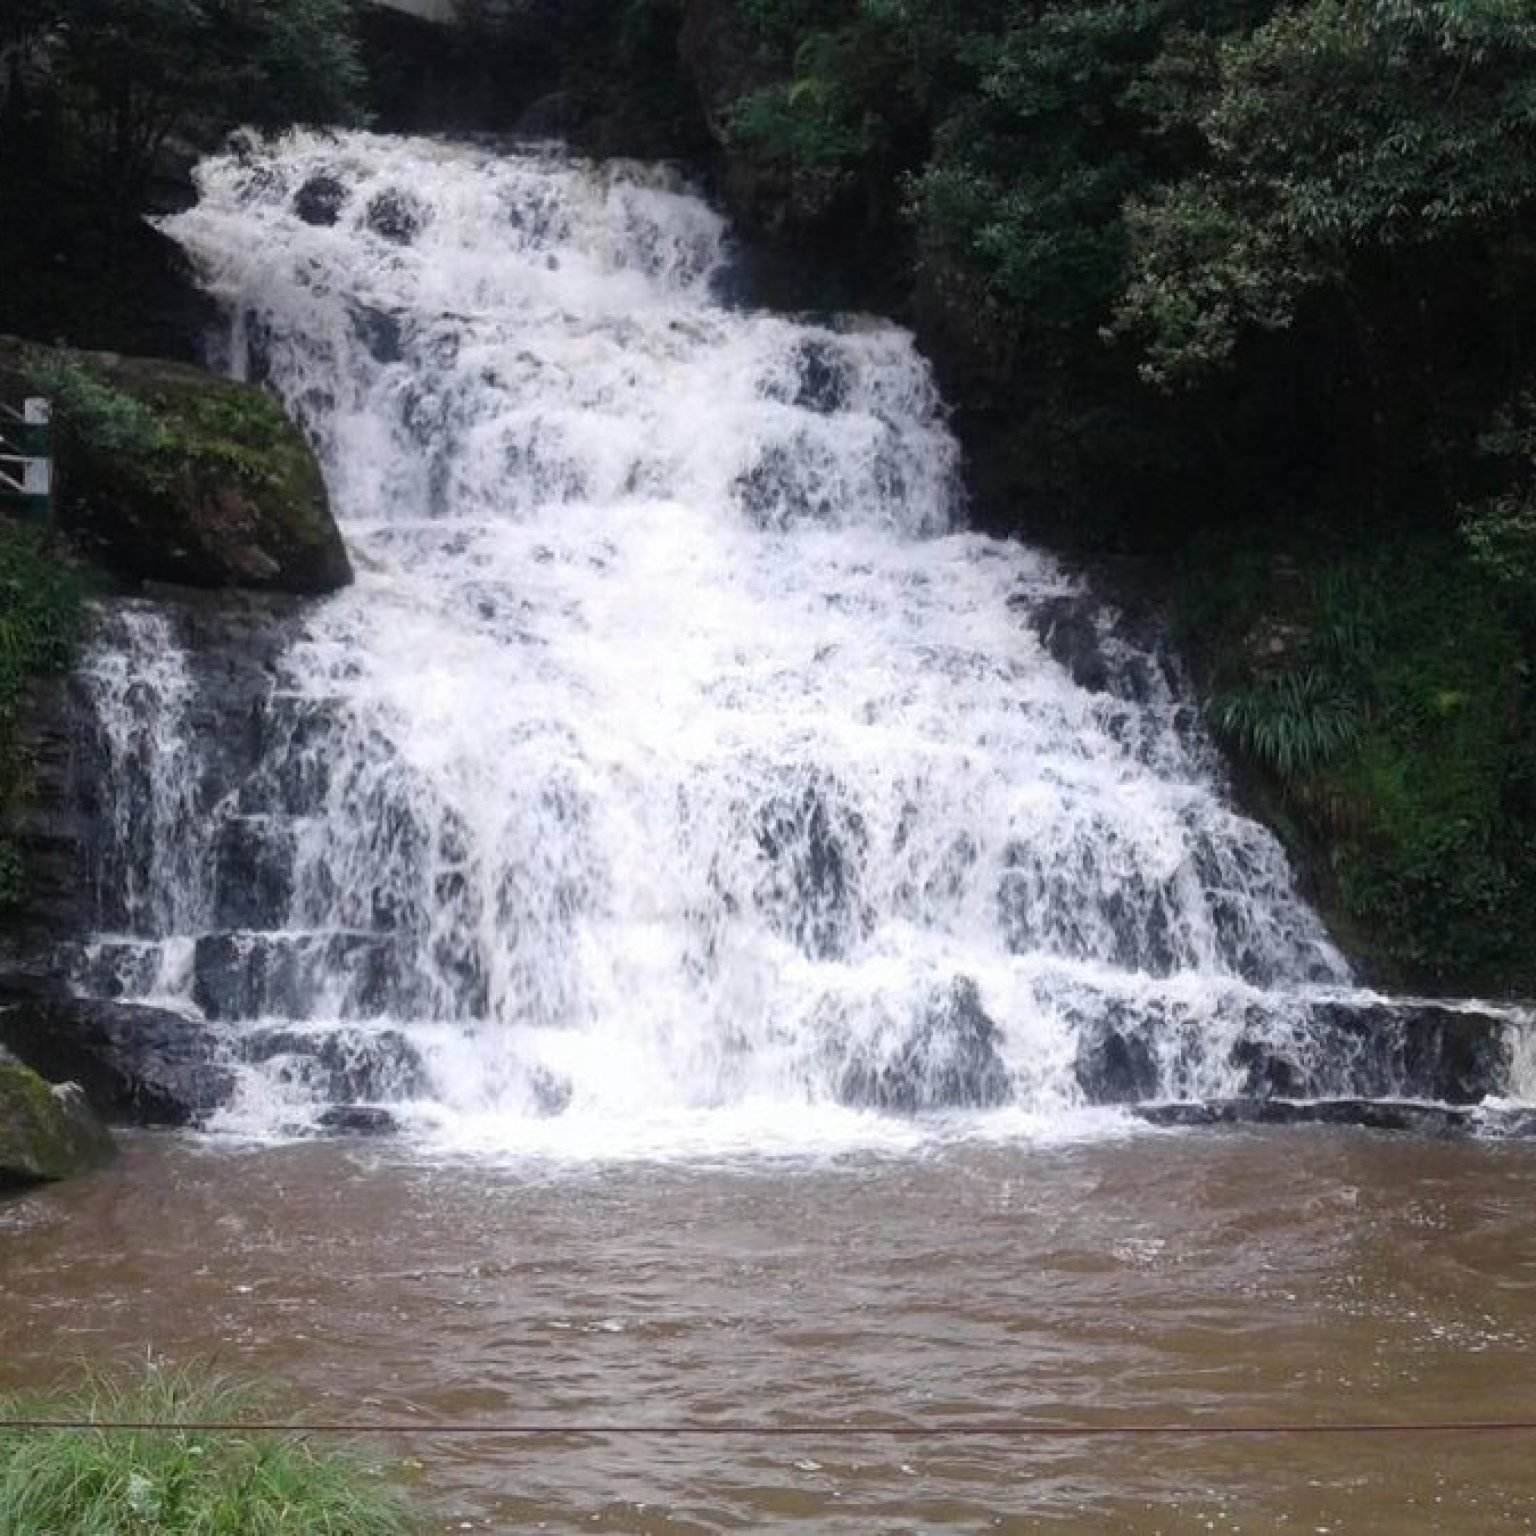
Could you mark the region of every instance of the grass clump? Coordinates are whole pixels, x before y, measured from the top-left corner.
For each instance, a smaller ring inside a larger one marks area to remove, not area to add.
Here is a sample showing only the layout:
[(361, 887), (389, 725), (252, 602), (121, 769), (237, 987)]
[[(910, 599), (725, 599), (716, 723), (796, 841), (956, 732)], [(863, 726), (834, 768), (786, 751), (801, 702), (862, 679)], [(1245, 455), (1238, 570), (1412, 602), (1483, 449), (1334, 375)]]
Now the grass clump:
[[(319, 1536), (403, 1536), (420, 1529), (402, 1497), (383, 1482), (379, 1470), (345, 1447), (316, 1449), (299, 1430), (277, 1434), (254, 1428), (220, 1431), (0, 1431), (0, 1536)], [(78, 1418), (99, 1421), (244, 1424), (271, 1412), (271, 1401), (247, 1385), (203, 1369), (182, 1371), (151, 1363), (142, 1377), (129, 1381), (97, 1377), (73, 1394), (45, 1404), (0, 1399), (4, 1417)]]

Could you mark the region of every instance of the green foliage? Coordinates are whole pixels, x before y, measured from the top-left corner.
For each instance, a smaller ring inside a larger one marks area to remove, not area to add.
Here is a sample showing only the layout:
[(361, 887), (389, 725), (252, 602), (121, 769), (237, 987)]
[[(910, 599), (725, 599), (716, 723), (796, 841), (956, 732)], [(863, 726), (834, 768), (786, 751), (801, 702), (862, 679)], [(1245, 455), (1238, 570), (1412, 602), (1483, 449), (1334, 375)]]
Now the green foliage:
[(792, 221), (811, 224), (839, 211), (841, 203), (855, 205), (865, 223), (892, 210), (898, 176), (906, 161), (906, 142), (916, 129), (915, 83), (892, 5), (850, 3), (816, 6), (761, 0), (743, 7), (768, 57), (782, 56), (785, 78), (753, 91), (736, 103), (726, 127), (733, 156), (776, 175), (785, 187)]
[[(320, 1452), (302, 1435), (236, 1429), (228, 1432), (16, 1432), (0, 1436), (0, 1532), (112, 1532), (116, 1536), (403, 1536), (419, 1528), (399, 1496), (383, 1484), (376, 1470), (348, 1451)], [(0, 1404), (7, 1416), (88, 1418), (101, 1420), (239, 1423), (259, 1416), (271, 1403), (244, 1385), (206, 1371), (179, 1372), (151, 1363), (141, 1379), (128, 1383), (97, 1377), (80, 1392), (47, 1405), (14, 1401)]]
[[(26, 764), (21, 760), (16, 740), (18, 719), (34, 680), (67, 665), (81, 620), (83, 588), (79, 573), (50, 536), (40, 528), (0, 519), (0, 810), (4, 809), (24, 783)], [(25, 874), (22, 856), (12, 841), (0, 835), (0, 911), (15, 905), (24, 896)]]
[(362, 81), (351, 30), (352, 0), (112, 0), (0, 0), (0, 43), (19, 38), (45, 62), (40, 108), (66, 127), (67, 142), (104, 196), (124, 208), (137, 203), (159, 149), (171, 134), (207, 137), (241, 123), (274, 128), (297, 120), (334, 121), (353, 117)]
[(1188, 134), (1201, 151), (1182, 176), (1145, 190), (1129, 210), (1136, 251), (1135, 269), (1118, 309), (1120, 324), (1146, 340), (1145, 375), (1160, 385), (1178, 385), (1231, 361), (1244, 328), (1289, 326), (1304, 293), (1325, 289), (1352, 300), (1357, 316), (1382, 278), (1413, 286), (1424, 280), (1426, 251), (1511, 236), (1536, 202), (1536, 20), (1524, 0), (1315, 0), (1281, 9), (1250, 33), (1227, 39), (1207, 54), (1204, 81), (1183, 46), (1161, 57), (1148, 79), (1162, 132)]
[(29, 348), (23, 365), (28, 389), (49, 397), (53, 403), (63, 496), (72, 497), (137, 493), (158, 497), (186, 483), (236, 480), (253, 492), (265, 491), (300, 502), (313, 494), (311, 465), (300, 438), (276, 401), (262, 392), (147, 361), (124, 368), (93, 354), (59, 354)]
[(79, 574), (48, 533), (37, 526), (0, 520), (0, 717), (9, 718), (24, 695), (29, 680), (36, 675), (66, 666), (80, 619), (83, 586)]
[(1294, 537), (1207, 539), (1190, 560), (1188, 629), (1210, 658), (1217, 687), (1212, 723), (1235, 751), (1278, 783), (1301, 851), (1336, 915), (1379, 965), (1408, 980), (1493, 986), (1515, 983), (1536, 968), (1536, 736), (1530, 728), (1536, 697), (1518, 609), (1490, 600), (1489, 584), (1466, 548), (1449, 532), (1400, 534), (1366, 545), (1299, 528)]
[(1239, 750), (1289, 781), (1314, 773), (1358, 746), (1362, 732), (1358, 701), (1338, 689), (1333, 679), (1320, 670), (1306, 668), (1216, 697), (1210, 711), (1218, 731)]
[(76, 363), (54, 357), (28, 366), (28, 386), (49, 398), (63, 434), (89, 452), (125, 465), (143, 465), (144, 472), (163, 482), (171, 449), (171, 437), (164, 424), (146, 405), (114, 387)]
[(1496, 488), (1483, 498), (1464, 506), (1462, 527), (1479, 565), (1498, 583), (1517, 598), (1528, 602), (1536, 597), (1536, 392), (1526, 391), (1497, 414), (1492, 429), (1478, 440), (1483, 460), (1493, 471)]

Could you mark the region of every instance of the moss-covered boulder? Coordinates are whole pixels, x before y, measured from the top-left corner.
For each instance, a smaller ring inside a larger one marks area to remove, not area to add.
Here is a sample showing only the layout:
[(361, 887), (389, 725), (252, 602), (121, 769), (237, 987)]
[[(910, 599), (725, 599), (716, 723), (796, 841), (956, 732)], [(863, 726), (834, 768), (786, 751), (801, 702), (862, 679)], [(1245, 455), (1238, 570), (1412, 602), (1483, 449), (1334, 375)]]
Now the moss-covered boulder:
[(307, 593), (327, 592), (348, 584), (353, 574), (313, 452), (275, 400), (259, 389), (180, 363), (99, 353), (66, 352), (0, 338), (0, 399), (38, 393), (52, 400), (57, 471), (56, 514), (60, 526), (90, 558), (128, 579)]
[(73, 1084), (51, 1086), (33, 1071), (10, 1058), (0, 1055), (0, 1190), (59, 1180), (95, 1167), (113, 1156), (112, 1138), (88, 1104), (82, 1091)]

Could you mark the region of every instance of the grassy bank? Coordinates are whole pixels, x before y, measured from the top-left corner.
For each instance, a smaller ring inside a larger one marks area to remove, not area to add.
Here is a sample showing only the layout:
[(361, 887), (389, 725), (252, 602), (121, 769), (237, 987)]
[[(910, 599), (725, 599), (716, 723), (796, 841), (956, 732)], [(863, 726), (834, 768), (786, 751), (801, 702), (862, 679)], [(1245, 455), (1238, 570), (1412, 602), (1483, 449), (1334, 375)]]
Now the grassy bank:
[[(348, 1450), (318, 1449), (301, 1435), (235, 1430), (216, 1433), (21, 1431), (0, 1433), (0, 1536), (35, 1536), (44, 1532), (112, 1532), (116, 1536), (403, 1536), (419, 1528), (402, 1497), (383, 1482), (379, 1470)], [(238, 1424), (273, 1406), (246, 1386), (209, 1373), (174, 1371), (153, 1365), (132, 1381), (95, 1380), (81, 1391), (44, 1403), (0, 1399), (4, 1417)]]

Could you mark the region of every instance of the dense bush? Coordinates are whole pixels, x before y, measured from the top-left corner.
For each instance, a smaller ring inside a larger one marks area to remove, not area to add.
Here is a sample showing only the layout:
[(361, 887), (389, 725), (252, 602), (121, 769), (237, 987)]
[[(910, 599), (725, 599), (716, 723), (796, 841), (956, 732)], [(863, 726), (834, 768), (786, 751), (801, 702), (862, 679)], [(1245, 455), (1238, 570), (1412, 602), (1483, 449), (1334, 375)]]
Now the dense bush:
[(158, 152), (171, 135), (207, 137), (243, 123), (274, 128), (297, 120), (341, 121), (355, 112), (362, 81), (351, 32), (351, 0), (269, 0), (258, 6), (239, 0), (0, 0), (0, 45), (33, 62), (29, 76), (14, 75), (7, 107), (13, 133), (29, 118), (46, 115), (53, 155), (67, 157), (97, 194), (122, 211), (136, 209)]
[[(83, 586), (79, 572), (46, 530), (0, 517), (0, 809), (24, 788), (28, 769), (18, 743), (19, 718), (35, 678), (66, 665), (80, 621)], [(0, 837), (0, 911), (16, 903), (25, 893), (25, 870), (18, 848), (8, 839)]]
[(156, 177), (243, 122), (274, 129), (296, 121), (348, 121), (358, 116), (362, 77), (351, 30), (352, 0), (0, 0), (0, 271), (0, 333), (128, 351), (188, 351), (197, 328), (169, 312), (186, 303), (170, 248), (140, 218), (157, 193)]
[(1528, 652), (1528, 606), (1498, 601), (1473, 552), (1452, 531), (1414, 531), (1366, 544), (1313, 523), (1305, 540), (1229, 533), (1206, 540), (1187, 554), (1185, 625), (1190, 641), (1211, 667), (1213, 722), (1219, 733), (1260, 769), (1278, 796), (1278, 820), (1291, 831), (1324, 897), (1358, 949), (1390, 977), (1419, 983), (1527, 987), (1536, 970), (1536, 890), (1531, 851), (1536, 840), (1536, 687)]

